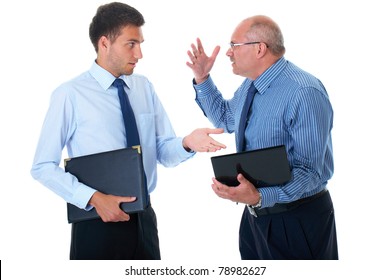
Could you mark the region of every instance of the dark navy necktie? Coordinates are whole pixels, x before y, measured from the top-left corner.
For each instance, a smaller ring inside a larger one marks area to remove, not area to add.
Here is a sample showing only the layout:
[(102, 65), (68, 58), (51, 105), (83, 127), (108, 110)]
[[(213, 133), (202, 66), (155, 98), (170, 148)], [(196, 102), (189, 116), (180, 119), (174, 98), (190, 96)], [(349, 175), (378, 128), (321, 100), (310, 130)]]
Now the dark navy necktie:
[[(140, 145), (139, 135), (133, 110), (132, 109), (127, 95), (124, 90), (124, 81), (121, 79), (116, 79), (113, 84), (118, 90), (118, 95), (122, 112), (125, 128), (126, 133), (127, 147), (131, 147), (135, 146)], [(145, 189), (147, 205), (149, 202), (149, 197), (147, 187), (146, 174), (145, 177)]]
[(245, 131), (248, 119), (248, 113), (252, 104), (254, 96), (257, 91), (255, 87), (253, 81), (250, 87), (249, 87), (247, 95), (242, 112), (238, 129), (238, 152), (244, 151), (245, 149)]
[(125, 128), (126, 133), (127, 147), (131, 147), (133, 146), (140, 145), (140, 143), (138, 131), (133, 111), (130, 105), (128, 97), (124, 90), (124, 81), (121, 79), (116, 79), (113, 83), (113, 84), (118, 90), (118, 95), (122, 112)]

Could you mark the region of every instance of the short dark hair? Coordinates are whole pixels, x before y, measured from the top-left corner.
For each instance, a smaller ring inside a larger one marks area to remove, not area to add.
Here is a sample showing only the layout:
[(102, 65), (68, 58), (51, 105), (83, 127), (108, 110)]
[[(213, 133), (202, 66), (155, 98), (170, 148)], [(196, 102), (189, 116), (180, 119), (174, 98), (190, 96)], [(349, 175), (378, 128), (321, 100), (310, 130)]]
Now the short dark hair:
[(91, 23), (89, 27), (89, 33), (90, 39), (94, 47), (96, 52), (98, 51), (98, 42), (101, 37), (104, 36), (108, 37), (110, 40), (114, 41), (120, 34), (122, 28), (129, 25), (138, 27), (142, 26), (145, 22), (143, 16), (139, 11), (132, 7), (126, 4), (117, 2), (113, 2), (108, 4), (102, 5), (98, 8), (96, 14), (93, 18)]

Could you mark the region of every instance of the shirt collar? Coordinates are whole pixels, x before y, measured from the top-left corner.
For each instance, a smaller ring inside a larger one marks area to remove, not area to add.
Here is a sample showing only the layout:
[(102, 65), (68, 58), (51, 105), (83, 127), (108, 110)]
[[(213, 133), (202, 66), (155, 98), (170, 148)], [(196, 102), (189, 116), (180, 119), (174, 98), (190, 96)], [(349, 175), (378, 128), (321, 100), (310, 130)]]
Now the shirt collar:
[(274, 79), (279, 75), (286, 66), (287, 64), (287, 60), (283, 57), (282, 57), (272, 65), (262, 74), (254, 81), (254, 84), (257, 89), (259, 94), (263, 94), (269, 86)]
[[(96, 61), (94, 61), (89, 71), (90, 73), (105, 91), (111, 86), (116, 78), (116, 77), (96, 63)], [(128, 82), (125, 75), (123, 75), (119, 77), (119, 78), (123, 79), (128, 88), (130, 86), (126, 83)]]

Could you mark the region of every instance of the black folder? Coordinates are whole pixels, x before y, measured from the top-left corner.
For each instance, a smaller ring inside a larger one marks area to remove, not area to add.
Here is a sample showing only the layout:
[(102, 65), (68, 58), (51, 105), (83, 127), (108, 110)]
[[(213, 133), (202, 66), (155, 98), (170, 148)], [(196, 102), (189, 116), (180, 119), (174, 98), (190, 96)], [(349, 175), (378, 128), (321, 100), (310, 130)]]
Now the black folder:
[[(136, 201), (121, 204), (121, 209), (127, 213), (131, 213), (143, 211), (146, 207), (148, 202), (147, 198), (146, 183), (142, 160), (141, 150), (139, 146), (131, 148), (127, 148), (72, 158), (65, 159), (64, 163), (65, 171), (74, 175), (81, 182), (103, 193), (121, 196), (133, 196), (137, 197)], [(93, 219), (100, 218), (95, 209), (88, 211), (79, 208), (67, 202), (67, 208), (68, 222), (73, 223)]]
[(240, 173), (253, 184), (257, 187), (263, 187), (286, 184), (287, 182), (291, 180), (291, 172), (287, 156), (286, 150), (284, 145), (272, 147), (224, 155), (211, 157), (212, 166), (214, 170), (215, 178), (219, 181), (229, 186), (236, 186), (240, 184), (237, 180), (237, 175)]

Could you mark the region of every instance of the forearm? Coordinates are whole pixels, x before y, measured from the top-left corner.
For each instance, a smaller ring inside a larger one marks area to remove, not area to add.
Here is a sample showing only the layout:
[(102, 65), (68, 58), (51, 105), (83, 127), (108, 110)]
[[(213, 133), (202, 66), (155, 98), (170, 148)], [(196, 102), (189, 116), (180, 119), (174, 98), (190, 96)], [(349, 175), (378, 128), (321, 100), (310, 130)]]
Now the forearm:
[(32, 167), (31, 172), (32, 177), (49, 189), (65, 200), (65, 201), (75, 205), (80, 208), (88, 208), (88, 202), (95, 190), (79, 182), (78, 182), (77, 178), (70, 174), (65, 172), (62, 168), (53, 163), (35, 162)]
[(225, 132), (231, 133), (234, 132), (234, 109), (230, 106), (235, 103), (224, 99), (222, 95), (217, 88), (210, 77), (204, 82), (200, 85), (194, 85), (194, 89), (196, 93), (196, 98), (195, 100), (200, 108), (201, 108), (204, 114), (214, 126), (214, 127), (223, 128)]
[(175, 137), (168, 139), (159, 139), (157, 146), (157, 159), (159, 163), (166, 167), (172, 167), (176, 166), (182, 162), (194, 156), (195, 153), (188, 147), (183, 143), (183, 137)]

